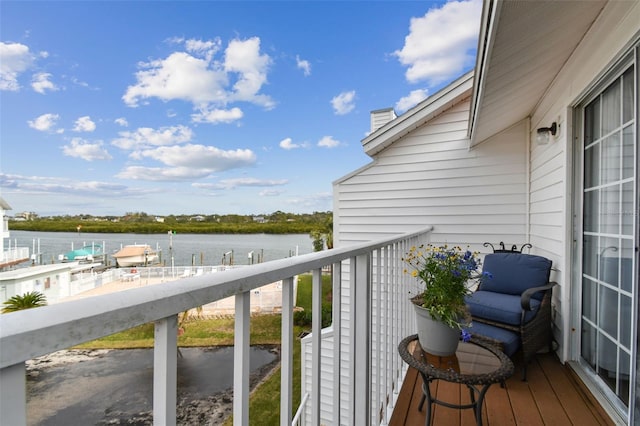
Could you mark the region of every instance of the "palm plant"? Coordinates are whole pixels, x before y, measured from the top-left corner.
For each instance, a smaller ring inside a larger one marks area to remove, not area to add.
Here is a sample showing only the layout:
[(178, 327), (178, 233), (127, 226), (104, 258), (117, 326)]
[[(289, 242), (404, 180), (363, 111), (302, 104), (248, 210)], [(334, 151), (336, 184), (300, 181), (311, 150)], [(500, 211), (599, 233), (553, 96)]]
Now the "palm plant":
[(1, 313), (6, 313), (43, 306), (47, 305), (46, 297), (44, 294), (37, 291), (29, 292), (22, 295), (16, 295), (12, 297), (3, 303), (4, 306)]
[(313, 245), (314, 251), (322, 251), (326, 246), (326, 249), (333, 249), (333, 219), (330, 217), (310, 232), (310, 236), (313, 241)]

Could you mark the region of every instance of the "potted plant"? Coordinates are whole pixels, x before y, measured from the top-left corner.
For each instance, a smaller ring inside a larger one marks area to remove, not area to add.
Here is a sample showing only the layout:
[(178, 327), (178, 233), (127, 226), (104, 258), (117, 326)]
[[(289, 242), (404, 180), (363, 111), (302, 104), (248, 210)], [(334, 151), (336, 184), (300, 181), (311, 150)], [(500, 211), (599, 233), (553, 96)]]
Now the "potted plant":
[(403, 259), (409, 267), (405, 271), (418, 279), (424, 287), (422, 291), (412, 297), (417, 317), (418, 333), (419, 342), (424, 350), (435, 355), (445, 356), (455, 354), (461, 335), (461, 331), (470, 324), (470, 320), (465, 301), (465, 296), (470, 293), (470, 281), (479, 277), (477, 271), (480, 265), (478, 253), (467, 250), (463, 250), (459, 247), (422, 245), (418, 247), (412, 247)]

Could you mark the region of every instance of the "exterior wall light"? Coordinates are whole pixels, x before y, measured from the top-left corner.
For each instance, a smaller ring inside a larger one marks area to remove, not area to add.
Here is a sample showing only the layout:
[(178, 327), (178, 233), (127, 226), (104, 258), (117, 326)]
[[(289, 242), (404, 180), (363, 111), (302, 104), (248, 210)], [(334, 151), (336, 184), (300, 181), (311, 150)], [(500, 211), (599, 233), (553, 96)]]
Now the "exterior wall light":
[(557, 123), (554, 121), (550, 127), (543, 127), (537, 129), (537, 134), (536, 141), (538, 145), (544, 145), (548, 144), (551, 140), (551, 136), (555, 136), (557, 132)]

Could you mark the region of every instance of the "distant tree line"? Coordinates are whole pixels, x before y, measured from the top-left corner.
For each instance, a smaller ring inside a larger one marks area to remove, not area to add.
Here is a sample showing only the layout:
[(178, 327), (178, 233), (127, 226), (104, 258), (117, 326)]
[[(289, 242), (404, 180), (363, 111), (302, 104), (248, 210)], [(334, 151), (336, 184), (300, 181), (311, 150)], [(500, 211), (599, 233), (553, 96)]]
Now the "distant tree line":
[(250, 234), (257, 233), (278, 234), (311, 233), (323, 228), (322, 235), (326, 238), (327, 226), (332, 220), (332, 212), (317, 212), (306, 214), (296, 214), (277, 211), (271, 214), (251, 215), (210, 215), (202, 214), (157, 216), (141, 212), (135, 213), (129, 212), (122, 216), (67, 215), (63, 216), (39, 217), (28, 220), (9, 220), (9, 230), (15, 230), (57, 232), (125, 233), (154, 234), (173, 232), (177, 233), (222, 234)]

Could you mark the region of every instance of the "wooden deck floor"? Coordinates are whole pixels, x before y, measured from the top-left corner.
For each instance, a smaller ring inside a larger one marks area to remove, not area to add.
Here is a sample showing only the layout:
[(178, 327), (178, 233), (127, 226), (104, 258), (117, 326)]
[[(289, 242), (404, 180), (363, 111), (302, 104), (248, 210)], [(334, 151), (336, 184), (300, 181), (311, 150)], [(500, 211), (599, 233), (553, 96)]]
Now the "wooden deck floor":
[[(550, 425), (555, 426), (576, 425), (580, 426), (601, 425), (614, 425), (610, 418), (578, 381), (570, 367), (562, 365), (554, 354), (539, 354), (528, 366), (528, 382), (521, 381), (521, 366), (516, 358), (516, 372), (506, 383), (504, 388), (493, 384), (487, 393), (483, 410), (483, 425)], [(410, 369), (405, 380), (390, 422), (389, 426), (412, 425), (425, 425), (426, 407), (420, 412), (418, 407), (422, 393), (422, 379), (415, 369)], [(434, 405), (431, 425), (438, 426), (476, 425), (472, 410), (460, 410)], [(468, 389), (464, 386), (440, 381), (431, 383), (431, 391), (436, 393), (436, 398), (453, 403), (466, 403), (470, 402)]]

